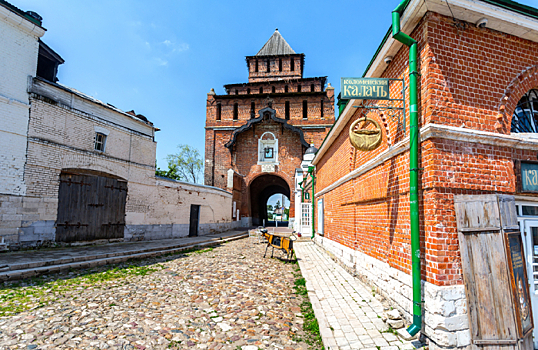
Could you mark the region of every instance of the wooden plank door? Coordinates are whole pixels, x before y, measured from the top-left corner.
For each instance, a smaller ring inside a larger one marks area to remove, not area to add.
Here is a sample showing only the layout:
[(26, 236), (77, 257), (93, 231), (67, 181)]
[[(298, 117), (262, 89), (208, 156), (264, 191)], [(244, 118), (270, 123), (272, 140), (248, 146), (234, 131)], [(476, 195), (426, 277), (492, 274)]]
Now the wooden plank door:
[(199, 217), (200, 211), (200, 205), (191, 205), (190, 212), (190, 220), (189, 233), (189, 237), (198, 236)]
[(57, 220), (56, 241), (61, 242), (88, 241), (101, 239), (123, 238), (125, 223), (125, 206), (127, 191), (127, 183), (110, 177), (82, 174), (61, 173), (60, 178), (58, 213)]

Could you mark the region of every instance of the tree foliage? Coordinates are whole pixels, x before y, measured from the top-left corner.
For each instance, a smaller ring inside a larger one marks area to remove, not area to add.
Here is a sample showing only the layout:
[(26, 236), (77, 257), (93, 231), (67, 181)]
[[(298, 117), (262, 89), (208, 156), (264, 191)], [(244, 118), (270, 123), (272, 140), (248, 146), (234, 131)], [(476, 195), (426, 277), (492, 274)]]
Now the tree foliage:
[(156, 175), (163, 176), (179, 180), (195, 183), (201, 183), (203, 178), (203, 161), (198, 150), (188, 145), (181, 144), (177, 146), (178, 152), (174, 154), (169, 154), (166, 158), (168, 165), (168, 171), (164, 171), (159, 169), (156, 170)]

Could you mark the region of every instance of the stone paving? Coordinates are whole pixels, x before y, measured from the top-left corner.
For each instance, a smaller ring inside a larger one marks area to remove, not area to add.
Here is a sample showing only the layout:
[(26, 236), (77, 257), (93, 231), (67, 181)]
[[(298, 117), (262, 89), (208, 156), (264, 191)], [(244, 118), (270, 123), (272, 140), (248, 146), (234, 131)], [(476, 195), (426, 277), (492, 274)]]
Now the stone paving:
[(277, 259), (263, 258), (264, 244), (254, 244), (251, 239), (241, 239), (202, 251), (129, 262), (137, 266), (129, 268), (124, 264), (114, 270), (112, 266), (103, 266), (92, 269), (97, 273), (89, 274), (89, 270), (77, 270), (61, 275), (48, 276), (45, 284), (37, 285), (35, 281), (21, 281), (18, 287), (5, 281), (0, 292), (0, 333), (0, 349), (235, 349), (249, 350), (264, 349), (304, 350), (308, 348), (302, 326), (304, 321), (300, 307), (303, 297), (295, 294), (293, 289), (295, 264), (287, 264)]
[(414, 349), (417, 344), (400, 339), (388, 326), (384, 321), (387, 313), (397, 312), (396, 310), (390, 311), (375, 297), (374, 293), (332, 260), (328, 255), (312, 242), (295, 244), (295, 248), (302, 274), (305, 279), (310, 300), (319, 323), (321, 335), (326, 349), (331, 350), (365, 349), (372, 350), (403, 350)]

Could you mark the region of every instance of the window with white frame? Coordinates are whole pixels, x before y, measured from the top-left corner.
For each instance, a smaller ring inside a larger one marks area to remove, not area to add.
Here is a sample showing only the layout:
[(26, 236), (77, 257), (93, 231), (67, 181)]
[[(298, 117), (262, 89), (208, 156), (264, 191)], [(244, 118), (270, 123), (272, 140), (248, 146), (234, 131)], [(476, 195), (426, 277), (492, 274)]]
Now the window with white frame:
[(96, 132), (95, 137), (95, 143), (94, 148), (96, 151), (105, 152), (106, 142), (107, 135), (106, 135), (102, 133)]
[(258, 142), (258, 149), (259, 159), (258, 163), (278, 163), (278, 141), (273, 133), (269, 132), (265, 132), (260, 138)]

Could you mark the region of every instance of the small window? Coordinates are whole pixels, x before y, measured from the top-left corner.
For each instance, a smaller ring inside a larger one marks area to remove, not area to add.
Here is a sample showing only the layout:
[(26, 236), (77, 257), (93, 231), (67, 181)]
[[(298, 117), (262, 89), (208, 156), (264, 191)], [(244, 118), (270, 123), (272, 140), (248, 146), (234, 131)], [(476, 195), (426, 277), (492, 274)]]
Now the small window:
[(315, 85), (313, 84), (312, 83), (310, 89), (311, 87), (311, 92), (314, 92), (315, 90)]
[(288, 85), (285, 85), (285, 93), (288, 93), (289, 90)]
[(270, 72), (270, 60), (268, 59), (266, 60), (267, 72)]
[(301, 92), (301, 85), (298, 85), (297, 88), (297, 92)]
[(307, 100), (303, 100), (303, 119), (307, 119), (308, 115), (308, 104)]
[(95, 136), (95, 143), (94, 147), (96, 151), (105, 152), (106, 142), (107, 135), (97, 132)]
[(219, 101), (217, 104), (216, 116), (216, 120), (221, 120), (221, 104)]
[(282, 58), (279, 58), (279, 71), (282, 72), (282, 67), (283, 69), (282, 64)]
[(538, 206), (531, 206), (523, 205), (522, 208), (522, 215), (525, 216), (538, 216)]
[(251, 109), (250, 114), (251, 112), (251, 118), (254, 118), (255, 116), (255, 102), (253, 102), (255, 101), (251, 102)]
[(288, 120), (290, 119), (290, 103), (291, 102), (287, 101), (285, 103), (285, 119)]
[(258, 141), (259, 159), (258, 158), (259, 163), (262, 162), (269, 162), (274, 163), (278, 162), (278, 141), (272, 132), (267, 132), (262, 135)]
[(274, 157), (273, 151), (273, 147), (269, 146), (264, 148), (264, 154), (265, 152), (264, 158), (267, 160), (272, 160)]
[(251, 92), (250, 88), (247, 88), (247, 94), (250, 94)]
[(294, 57), (290, 58), (290, 71), (294, 71), (294, 58), (292, 58)]
[(258, 60), (256, 58), (255, 63), (255, 72), (258, 72), (259, 70)]
[(238, 103), (235, 103), (233, 109), (233, 120), (237, 120), (238, 118)]
[(235, 95), (238, 95), (238, 91), (239, 90), (235, 89)]
[(324, 102), (322, 99), (320, 102), (320, 117), (323, 118), (324, 118)]
[(259, 89), (259, 93), (262, 94), (263, 94), (263, 87), (260, 87)]
[(276, 89), (273, 85), (272, 89), (272, 93), (275, 93), (276, 91)]

